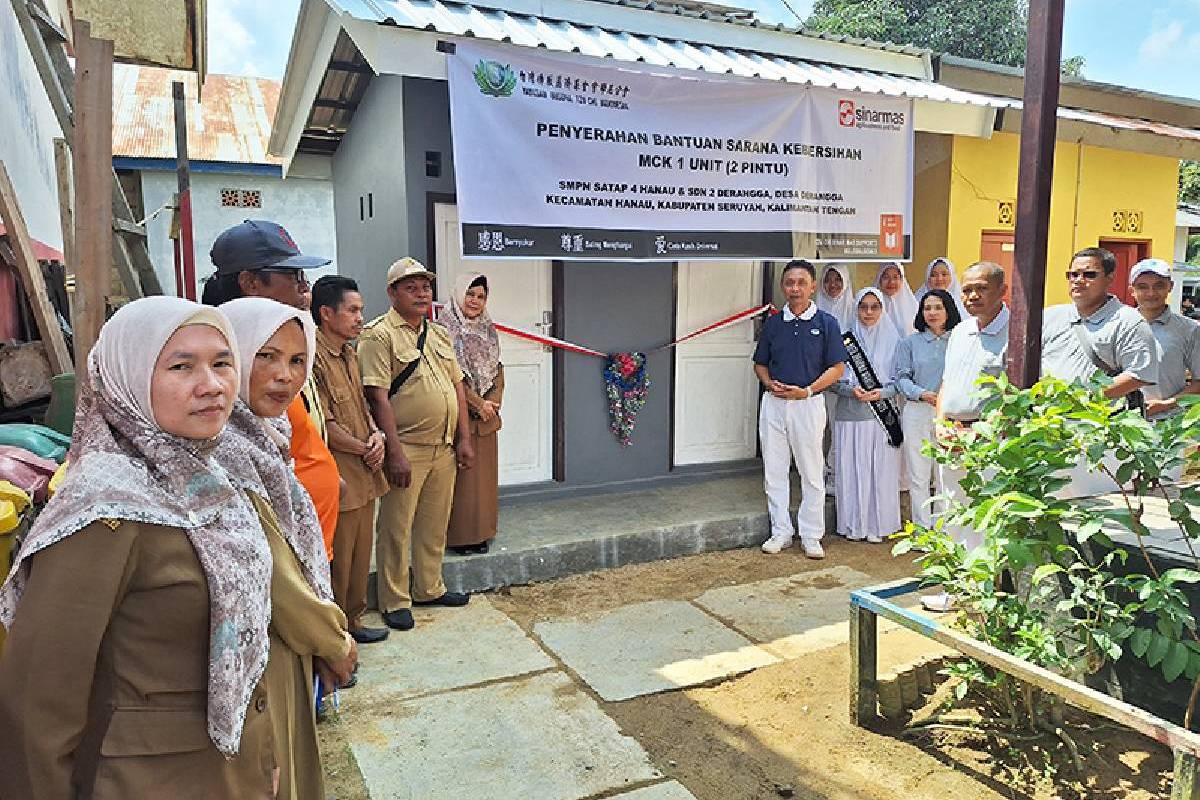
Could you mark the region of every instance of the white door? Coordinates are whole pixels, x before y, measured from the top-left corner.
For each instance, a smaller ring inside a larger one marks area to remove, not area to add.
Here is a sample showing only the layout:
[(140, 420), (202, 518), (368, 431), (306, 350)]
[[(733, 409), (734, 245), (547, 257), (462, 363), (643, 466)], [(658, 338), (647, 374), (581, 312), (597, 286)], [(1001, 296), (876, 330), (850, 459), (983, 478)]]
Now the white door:
[[(552, 355), (543, 346), (501, 333), (500, 340), (505, 376), (505, 392), (502, 405), (503, 426), (499, 434), (499, 481), (502, 486), (552, 480)], [(493, 321), (528, 330), (546, 332), (552, 304), (550, 261), (464, 259), (461, 255), (459, 222), (456, 205), (438, 203), (435, 207), (437, 283), (438, 296), (443, 302), (452, 294), (456, 277), (464, 272), (485, 273), (489, 283), (488, 311)]]
[[(705, 335), (676, 347), (675, 396), (675, 444), (674, 463), (678, 465), (708, 463), (753, 458), (756, 452), (757, 382), (753, 374), (754, 322), (746, 321)], [(678, 267), (676, 336), (682, 336), (738, 312), (762, 304), (761, 266), (758, 262), (729, 261), (681, 262)]]

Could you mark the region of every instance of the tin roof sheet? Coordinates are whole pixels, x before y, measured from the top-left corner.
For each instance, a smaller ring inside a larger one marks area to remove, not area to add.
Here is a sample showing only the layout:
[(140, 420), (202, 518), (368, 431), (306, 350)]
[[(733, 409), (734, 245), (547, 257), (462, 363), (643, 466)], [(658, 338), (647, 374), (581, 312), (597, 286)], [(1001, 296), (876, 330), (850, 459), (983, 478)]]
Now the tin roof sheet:
[(263, 78), (210, 74), (205, 81), (201, 104), (196, 103), (196, 75), (190, 72), (117, 63), (114, 67), (113, 156), (175, 159), (173, 81), (183, 81), (187, 100), (189, 160), (253, 164), (281, 164), (281, 159), (268, 155), (267, 147), (280, 90), (280, 82)]
[[(654, 65), (835, 88), (850, 91), (881, 94), (1002, 109), (1021, 109), (1020, 99), (971, 92), (928, 80), (739, 49), (734, 49), (574, 23), (449, 0), (327, 0), (351, 16), (387, 25), (465, 37), (475, 37), (518, 45)], [(596, 0), (603, 3), (791, 33), (831, 41), (913, 55), (929, 54), (929, 50), (811, 32), (798, 28), (766, 24), (739, 14), (717, 14), (684, 6), (638, 0)], [(1100, 125), (1117, 130), (1140, 132), (1200, 142), (1200, 130), (1082, 109), (1059, 108), (1059, 118)]]

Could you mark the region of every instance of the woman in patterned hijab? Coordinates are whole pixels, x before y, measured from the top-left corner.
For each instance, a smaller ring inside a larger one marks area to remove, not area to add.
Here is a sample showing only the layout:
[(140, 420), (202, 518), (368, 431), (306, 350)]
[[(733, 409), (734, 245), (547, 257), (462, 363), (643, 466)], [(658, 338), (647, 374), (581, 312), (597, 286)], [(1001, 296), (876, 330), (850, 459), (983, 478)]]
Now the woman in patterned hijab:
[(487, 311), (490, 290), (487, 277), (478, 273), (467, 273), (456, 278), (454, 295), (440, 313), (438, 320), (450, 332), (459, 365), (465, 375), (463, 383), (470, 419), (470, 429), (476, 460), (471, 470), (460, 471), (457, 477), (447, 537), (447, 547), (461, 554), (488, 552), (491, 540), (496, 537), (498, 521), (498, 432), (502, 426), (499, 411), (504, 389), (504, 374), (500, 359), (498, 332)]
[(0, 592), (0, 619), (10, 630), (0, 665), (0, 728), (6, 732), (0, 755), (0, 796), (31, 798), (112, 796), (145, 797), (186, 793), (213, 798), (264, 798), (273, 796), (273, 758), (261, 679), (267, 659), (271, 555), (251, 505), (211, 455), (234, 405), (239, 365), (235, 337), (222, 313), (178, 298), (152, 297), (126, 304), (104, 325), (82, 378), (68, 471), (62, 486), (35, 521)]
[(290, 464), (287, 409), (308, 379), (315, 353), (315, 326), (309, 314), (266, 298), (242, 298), (221, 305), (237, 336), (240, 356), (244, 364), (238, 403), (217, 457), (246, 491), (259, 514), (275, 565), (271, 586), (270, 654), (264, 679), (274, 733), (276, 760), (281, 770), (278, 795), (281, 800), (325, 800), (312, 693), (314, 668), (329, 688), (352, 683), (358, 650), (347, 629), (346, 617), (334, 601), (320, 524), (310, 496), (299, 482)]

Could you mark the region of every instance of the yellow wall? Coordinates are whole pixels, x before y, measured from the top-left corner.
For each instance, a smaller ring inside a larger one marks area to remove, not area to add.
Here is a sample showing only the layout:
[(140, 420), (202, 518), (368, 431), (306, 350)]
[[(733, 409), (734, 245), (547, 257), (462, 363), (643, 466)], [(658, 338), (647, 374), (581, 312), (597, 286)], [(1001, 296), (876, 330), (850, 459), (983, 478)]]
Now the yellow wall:
[[(1172, 257), (1178, 162), (1169, 158), (1061, 142), (1056, 145), (1048, 253), (1046, 305), (1068, 302), (1064, 273), (1075, 250), (1097, 245), (1100, 239), (1149, 240), (1151, 255), (1168, 259)], [(989, 140), (967, 137), (954, 137), (949, 196), (949, 220), (945, 250), (960, 272), (980, 257), (981, 233), (986, 230), (1013, 230), (998, 220), (999, 201), (1015, 201), (1019, 158), (1019, 136), (999, 132)], [(1135, 209), (1144, 212), (1142, 233), (1114, 233), (1112, 228), (1115, 209)], [(924, 253), (921, 243), (915, 243), (915, 253)]]

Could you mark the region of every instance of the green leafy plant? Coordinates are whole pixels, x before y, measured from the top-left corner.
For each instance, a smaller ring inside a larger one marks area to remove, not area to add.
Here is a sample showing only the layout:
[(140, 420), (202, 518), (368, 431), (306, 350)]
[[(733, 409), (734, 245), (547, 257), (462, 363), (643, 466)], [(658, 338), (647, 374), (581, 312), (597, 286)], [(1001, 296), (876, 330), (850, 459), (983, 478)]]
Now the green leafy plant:
[[(1200, 487), (1169, 488), (1171, 475), (1185, 466), (1185, 449), (1200, 438), (1200, 405), (1154, 424), (1104, 398), (1099, 385), (1081, 386), (1046, 377), (1028, 390), (1020, 390), (1003, 377), (981, 379), (980, 388), (991, 396), (980, 421), (967, 428), (943, 427), (925, 450), (939, 462), (962, 471), (963, 503), (941, 496), (945, 512), (932, 529), (910, 523), (892, 551), (898, 555), (917, 549), (922, 578), (957, 597), (953, 623), (972, 636), (1028, 662), (1080, 679), (1118, 660), (1127, 649), (1171, 682), (1185, 675), (1194, 685), (1184, 725), (1190, 726), (1200, 682), (1200, 636), (1183, 587), (1200, 582), (1200, 562), (1194, 550), (1200, 527), (1191, 510), (1200, 500)], [(1006, 729), (1054, 732), (1079, 757), (1061, 726), (1061, 705), (1035, 688), (987, 666), (970, 661), (955, 664), (959, 700), (976, 689)], [(1195, 568), (1158, 570), (1147, 549), (1148, 528), (1143, 521), (1148, 503), (1164, 506), (1189, 549)], [(1069, 471), (1081, 462), (1109, 476), (1119, 489), (1117, 504), (1061, 497)], [(949, 535), (947, 526), (967, 526), (983, 539), (981, 545), (970, 550)]]

